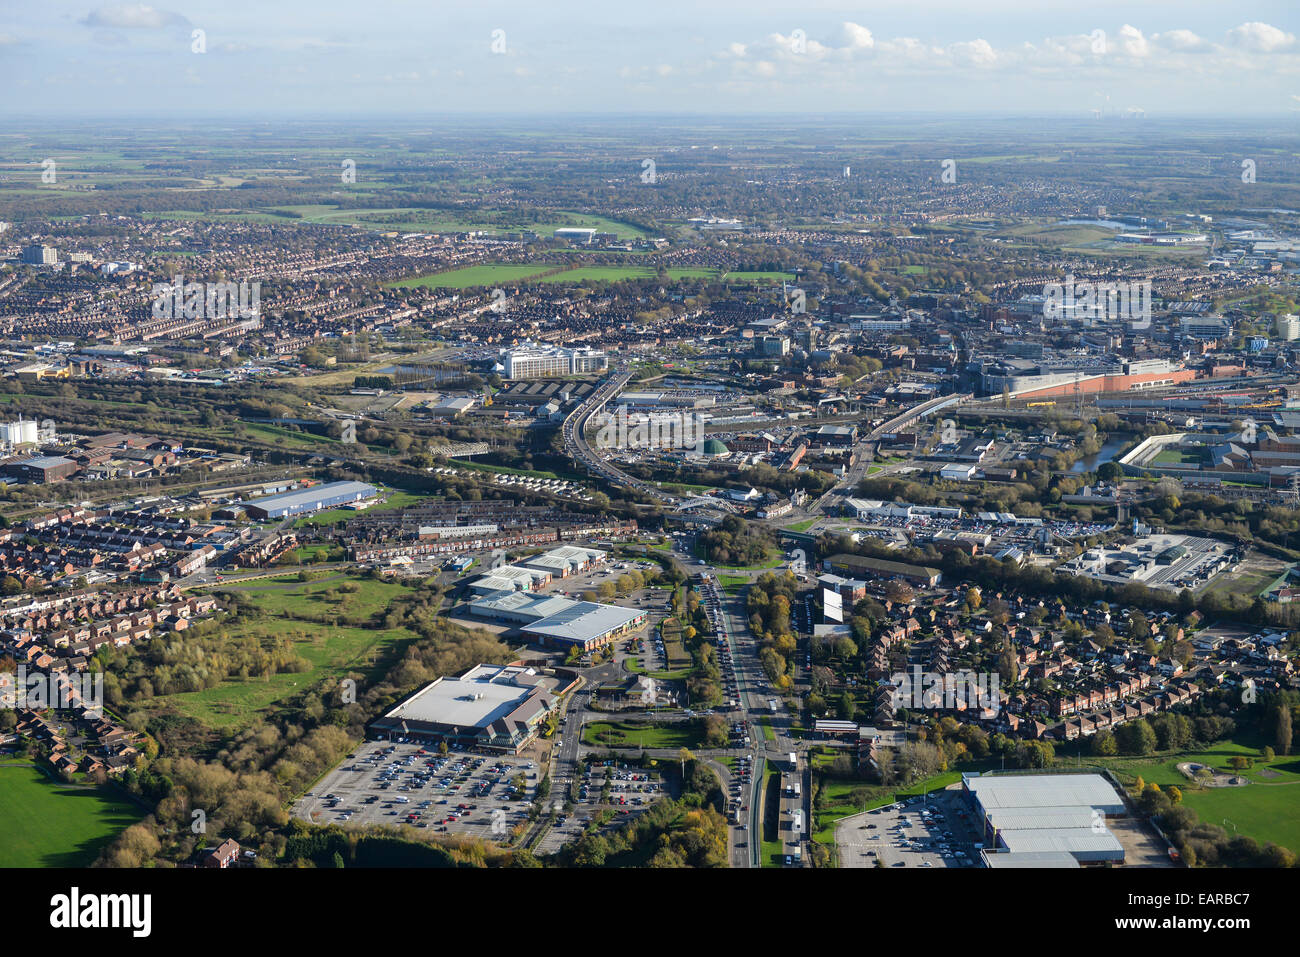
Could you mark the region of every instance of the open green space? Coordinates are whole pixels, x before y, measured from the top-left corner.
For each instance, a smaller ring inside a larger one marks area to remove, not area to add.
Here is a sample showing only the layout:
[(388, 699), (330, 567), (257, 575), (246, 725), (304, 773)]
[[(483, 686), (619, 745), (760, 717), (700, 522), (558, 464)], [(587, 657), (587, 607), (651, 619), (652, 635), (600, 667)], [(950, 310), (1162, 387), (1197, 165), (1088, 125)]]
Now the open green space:
[(93, 863), (104, 846), (122, 830), (138, 821), (142, 815), (135, 806), (106, 787), (70, 786), (54, 781), (42, 769), (19, 762), (0, 762), (0, 868), (55, 867), (85, 867)]
[(1232, 573), (1218, 575), (1205, 586), (1201, 593), (1205, 595), (1211, 594), (1258, 595), (1270, 587), (1278, 578), (1278, 572), (1265, 569), (1239, 569)]
[(629, 748), (698, 748), (701, 743), (701, 732), (696, 722), (688, 721), (658, 724), (647, 722), (615, 721), (599, 721), (586, 724), (583, 729), (583, 743), (590, 747)]
[[(1217, 742), (1203, 750), (1151, 757), (1083, 758), (1097, 764), (1111, 768), (1122, 783), (1131, 787), (1138, 778), (1165, 788), (1176, 785), (1182, 793), (1184, 804), (1196, 812), (1204, 822), (1224, 827), (1230, 832), (1251, 836), (1262, 843), (1270, 841), (1296, 852), (1300, 847), (1300, 814), (1295, 813), (1300, 800), (1300, 755), (1279, 756), (1269, 763), (1260, 758), (1260, 748), (1239, 740)], [(1194, 783), (1177, 770), (1177, 765), (1186, 762), (1204, 764), (1226, 773), (1243, 777), (1251, 783), (1238, 787), (1203, 787)], [(1232, 770), (1230, 763), (1233, 757), (1252, 758), (1253, 766), (1245, 771)]]
[(766, 570), (775, 568), (781, 565), (784, 559), (780, 551), (776, 549), (771, 550), (768, 557), (764, 562), (754, 565), (737, 565), (718, 562), (710, 562), (697, 544), (695, 551), (696, 557), (704, 560), (714, 567), (738, 570)]
[[(616, 266), (581, 266), (543, 277), (540, 282), (549, 283), (614, 282), (655, 278), (657, 274), (655, 269), (649, 267), (628, 265)], [(712, 278), (717, 276), (717, 270), (705, 268), (679, 268), (665, 270), (669, 280)]]
[(729, 594), (735, 595), (739, 595), (745, 586), (750, 583), (750, 579), (746, 576), (724, 575), (718, 575), (718, 581), (724, 591)]
[(883, 786), (863, 780), (830, 777), (825, 772), (837, 757), (848, 752), (833, 750), (825, 754), (813, 752), (810, 757), (812, 768), (818, 776), (819, 793), (814, 809), (814, 826), (812, 838), (820, 843), (834, 843), (834, 829), (837, 822), (843, 818), (892, 803), (899, 800), (946, 788), (959, 782), (963, 772), (981, 772), (999, 768), (999, 762), (991, 759), (963, 762), (959, 768), (946, 771), (908, 785)]
[(672, 670), (650, 670), (645, 668), (637, 658), (629, 657), (623, 660), (624, 669), (634, 674), (643, 674), (662, 681), (677, 681), (684, 680), (692, 675), (695, 669), (693, 664), (688, 667)]
[(1204, 455), (1202, 451), (1197, 449), (1181, 449), (1176, 448), (1162, 450), (1155, 458), (1152, 464), (1158, 466), (1184, 466), (1195, 467), (1201, 465), (1204, 461)]
[[(228, 584), (218, 588), (236, 591), (254, 611), (228, 627), (234, 635), (289, 636), (297, 653), (310, 665), (305, 672), (280, 673), (264, 677), (230, 678), (213, 688), (153, 698), (147, 706), (154, 708), (170, 706), (212, 728), (229, 729), (249, 724), (258, 714), (324, 680), (356, 672), (370, 678), (378, 678), (383, 670), (382, 658), (418, 636), (406, 628), (381, 629), (367, 625), (329, 624), (331, 616), (353, 620), (377, 617), (407, 590), (402, 584), (365, 577), (331, 575), (325, 571), (323, 579), (304, 583), (290, 580), (283, 584), (258, 581), (247, 586)], [(346, 591), (344, 586), (356, 585), (356, 591)]]
[(783, 865), (784, 845), (780, 835), (780, 773), (768, 766), (764, 775), (762, 791), (761, 826), (761, 834), (753, 836), (752, 840), (761, 838), (759, 867), (778, 867)]

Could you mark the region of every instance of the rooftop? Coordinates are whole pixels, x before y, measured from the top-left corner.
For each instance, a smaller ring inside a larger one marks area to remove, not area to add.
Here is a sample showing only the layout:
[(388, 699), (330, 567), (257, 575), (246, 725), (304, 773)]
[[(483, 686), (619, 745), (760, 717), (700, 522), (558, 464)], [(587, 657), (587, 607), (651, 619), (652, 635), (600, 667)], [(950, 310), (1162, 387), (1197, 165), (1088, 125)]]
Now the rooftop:
[(570, 607), (525, 626), (521, 630), (531, 634), (543, 635), (559, 639), (581, 641), (600, 636), (631, 623), (646, 614), (641, 610), (585, 601), (572, 603)]
[(534, 669), (510, 666), (478, 665), (459, 678), (444, 677), (435, 681), (389, 712), (386, 717), (395, 721), (414, 721), (468, 728), (486, 728), (498, 720), (509, 717), (532, 696), (537, 695), (539, 705), (550, 706), (550, 701)]

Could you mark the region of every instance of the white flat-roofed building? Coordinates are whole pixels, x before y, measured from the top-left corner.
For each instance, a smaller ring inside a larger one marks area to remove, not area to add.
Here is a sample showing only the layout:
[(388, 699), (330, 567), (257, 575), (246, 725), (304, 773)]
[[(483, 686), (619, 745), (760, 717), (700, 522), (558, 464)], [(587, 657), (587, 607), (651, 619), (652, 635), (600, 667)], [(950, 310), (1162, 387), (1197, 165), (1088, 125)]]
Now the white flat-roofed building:
[(513, 753), (517, 753), (535, 738), (543, 719), (554, 707), (550, 683), (530, 668), (481, 664), (457, 678), (441, 678), (429, 684), (370, 725), (371, 735), (391, 738), (404, 737), (431, 743), (447, 741)]
[(976, 777), (968, 776), (964, 781), (966, 790), (977, 797), (985, 810), (1008, 808), (1096, 807), (1108, 815), (1122, 815), (1127, 813), (1123, 800), (1108, 781), (1101, 774), (1048, 774), (1044, 775), (996, 775)]
[(1091, 828), (1029, 829), (1000, 831), (999, 835), (1009, 854), (1047, 852), (1068, 853), (1081, 864), (1114, 861), (1122, 862), (1124, 858), (1124, 848), (1120, 841), (1103, 825), (1099, 831)]
[(485, 595), (500, 591), (532, 592), (550, 583), (551, 575), (544, 570), (527, 568), (516, 566), (502, 566), (488, 572), (470, 585), (470, 590), (476, 594)]
[(1069, 853), (1060, 851), (1046, 851), (1011, 853), (990, 853), (986, 851), (981, 854), (986, 867), (999, 869), (1006, 868), (1032, 868), (1078, 869), (1080, 865), (1077, 859)]
[(597, 649), (638, 628), (647, 621), (647, 612), (633, 608), (518, 592), (502, 592), (490, 593), (470, 603), (470, 611), (477, 616), (517, 624), (520, 632), (536, 639), (542, 644), (559, 647), (577, 647), (585, 651)]
[(355, 481), (342, 481), (314, 486), (277, 495), (253, 499), (245, 503), (245, 508), (249, 516), (257, 519), (278, 518), (310, 513), (343, 505), (355, 505), (360, 502), (375, 498), (379, 493), (377, 488), (369, 484)]
[(1078, 864), (1124, 863), (1125, 848), (1106, 825), (1106, 818), (1127, 815), (1127, 808), (1115, 787), (1101, 774), (1012, 775), (963, 776), (963, 791), (982, 822), (986, 847), (983, 856), (989, 866), (1070, 866), (1056, 855), (1068, 855)]
[(540, 638), (543, 644), (562, 647), (578, 647), (587, 652), (602, 647), (635, 630), (647, 621), (647, 613), (638, 609), (585, 601), (572, 603), (571, 607), (522, 627), (520, 631)]
[(527, 347), (505, 351), (502, 361), (505, 378), (514, 380), (559, 377), (588, 374), (608, 369), (608, 358), (603, 352), (587, 347), (581, 347), (572, 349), (560, 347)]
[(533, 622), (564, 610), (577, 602), (562, 597), (532, 594), (518, 591), (490, 593), (470, 603), (470, 611), (477, 616), (500, 621), (521, 624)]
[(573, 574), (579, 574), (604, 561), (607, 556), (607, 552), (578, 546), (564, 545), (524, 560), (518, 564), (528, 568), (539, 569), (547, 572), (554, 578), (563, 578)]
[(589, 244), (594, 240), (597, 230), (593, 228), (567, 227), (555, 229), (553, 234), (555, 239), (561, 239), (583, 244)]

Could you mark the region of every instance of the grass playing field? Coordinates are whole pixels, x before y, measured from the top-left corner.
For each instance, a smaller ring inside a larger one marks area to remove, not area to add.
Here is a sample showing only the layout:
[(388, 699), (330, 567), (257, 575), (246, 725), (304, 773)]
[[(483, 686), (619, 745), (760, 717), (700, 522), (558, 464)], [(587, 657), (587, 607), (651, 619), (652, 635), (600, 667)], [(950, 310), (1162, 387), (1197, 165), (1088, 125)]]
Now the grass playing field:
[(14, 762), (0, 762), (0, 868), (29, 867), (84, 867), (93, 862), (103, 847), (120, 831), (140, 819), (141, 814), (131, 803), (114, 795), (109, 790), (92, 787), (70, 787), (55, 783), (40, 769)]
[[(1200, 751), (1159, 757), (1090, 759), (1095, 763), (1109, 765), (1122, 782), (1131, 787), (1137, 777), (1162, 787), (1177, 786), (1183, 794), (1183, 803), (1197, 813), (1203, 821), (1224, 827), (1230, 832), (1248, 835), (1262, 842), (1272, 841), (1293, 851), (1300, 849), (1300, 816), (1295, 812), (1300, 797), (1300, 757), (1294, 755), (1278, 757), (1272, 762), (1264, 763), (1258, 747), (1238, 741), (1222, 741)], [(1241, 787), (1207, 788), (1195, 785), (1176, 769), (1183, 761), (1204, 764), (1247, 779), (1252, 783)], [(1228, 763), (1234, 755), (1254, 758), (1254, 766), (1246, 771), (1233, 771)]]

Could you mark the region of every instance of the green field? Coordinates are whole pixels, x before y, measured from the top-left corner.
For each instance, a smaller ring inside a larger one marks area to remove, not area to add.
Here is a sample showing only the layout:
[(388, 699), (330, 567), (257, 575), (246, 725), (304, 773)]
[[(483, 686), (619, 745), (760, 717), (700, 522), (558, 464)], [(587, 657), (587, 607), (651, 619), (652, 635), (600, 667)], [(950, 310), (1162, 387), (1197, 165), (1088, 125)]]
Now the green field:
[(719, 584), (726, 593), (734, 595), (739, 595), (745, 586), (751, 582), (747, 576), (719, 575), (718, 580)]
[[(298, 654), (311, 665), (307, 672), (281, 673), (267, 677), (231, 678), (211, 689), (157, 697), (148, 704), (154, 708), (169, 706), (215, 729), (232, 729), (251, 723), (257, 714), (323, 680), (353, 672), (376, 678), (383, 669), (380, 659), (417, 635), (405, 628), (388, 629), (340, 624), (330, 625), (310, 620), (309, 616), (333, 613), (352, 619), (375, 616), (386, 610), (395, 598), (408, 592), (403, 585), (388, 581), (332, 575), (326, 570), (322, 579), (310, 582), (258, 580), (246, 586), (234, 584), (222, 586), (239, 592), (255, 607), (256, 615), (233, 627), (235, 634), (289, 635)], [(324, 594), (348, 581), (355, 581), (361, 588), (352, 594), (340, 593), (333, 601)]]
[(262, 423), (243, 423), (248, 437), (275, 444), (300, 449), (306, 449), (321, 445), (338, 444), (340, 440), (310, 432), (294, 430)]
[[(1184, 804), (1196, 812), (1204, 822), (1225, 827), (1231, 833), (1236, 832), (1253, 837), (1262, 843), (1270, 841), (1296, 852), (1300, 849), (1300, 815), (1295, 811), (1300, 800), (1300, 755), (1283, 756), (1268, 763), (1261, 761), (1259, 748), (1236, 741), (1222, 741), (1200, 751), (1161, 757), (1085, 759), (1111, 768), (1125, 785), (1132, 786), (1137, 777), (1165, 788), (1173, 784), (1181, 790)], [(1176, 769), (1183, 761), (1203, 764), (1247, 778), (1251, 783), (1241, 787), (1208, 788), (1195, 785)], [(1254, 758), (1254, 767), (1242, 772), (1233, 771), (1227, 763), (1236, 755)]]
[(1266, 570), (1245, 570), (1241, 565), (1232, 573), (1218, 575), (1204, 587), (1200, 594), (1247, 595), (1258, 595), (1273, 584), (1277, 580), (1279, 573)]
[(641, 722), (602, 722), (588, 723), (583, 729), (582, 743), (590, 747), (623, 748), (696, 748), (700, 746), (700, 732), (695, 722), (681, 722), (659, 725)]
[(140, 819), (141, 813), (129, 802), (104, 788), (68, 786), (53, 782), (41, 769), (12, 762), (2, 762), (0, 768), (0, 868), (51, 867), (86, 867), (96, 859), (102, 848), (122, 830)]
[(805, 532), (820, 520), (819, 518), (812, 518), (800, 522), (790, 526), (786, 526), (783, 530), (797, 532)]
[(1158, 454), (1153, 461), (1152, 465), (1173, 467), (1182, 466), (1196, 467), (1204, 463), (1204, 456), (1200, 450), (1190, 449), (1166, 449)]
[(694, 665), (685, 668), (674, 670), (648, 670), (636, 659), (629, 657), (623, 660), (623, 666), (626, 671), (635, 674), (647, 674), (656, 680), (669, 681), (679, 681), (690, 677), (695, 671)]
[[(653, 268), (638, 266), (581, 266), (558, 273), (543, 277), (540, 282), (551, 283), (612, 282), (642, 279), (654, 279), (657, 274)], [(705, 268), (682, 268), (665, 270), (670, 280), (709, 278), (715, 278), (718, 271)]]

